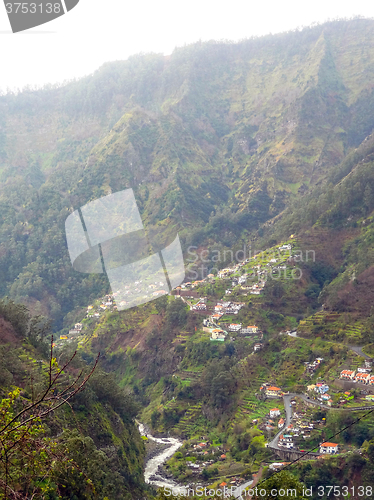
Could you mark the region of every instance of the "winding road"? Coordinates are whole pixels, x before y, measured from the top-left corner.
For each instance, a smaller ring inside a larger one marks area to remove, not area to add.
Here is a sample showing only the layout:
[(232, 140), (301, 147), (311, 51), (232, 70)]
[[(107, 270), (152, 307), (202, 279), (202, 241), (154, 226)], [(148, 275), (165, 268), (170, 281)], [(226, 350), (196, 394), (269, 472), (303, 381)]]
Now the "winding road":
[(290, 425), (292, 418), (292, 407), (290, 406), (290, 402), (293, 397), (297, 396), (297, 394), (295, 394), (291, 393), (284, 396), (283, 397), (286, 416), (285, 424), (268, 445), (269, 447), (274, 449), (283, 450), (283, 448), (279, 447), (278, 444), (279, 438), (281, 434), (283, 434), (285, 428), (287, 428), (289, 424)]
[(292, 418), (292, 407), (290, 402), (294, 397), (298, 397), (308, 404), (311, 404), (327, 410), (349, 411), (353, 411), (374, 410), (374, 405), (356, 407), (340, 408), (333, 408), (329, 406), (323, 404), (318, 401), (313, 400), (302, 394), (292, 393), (283, 396), (285, 410), (286, 416), (285, 424), (282, 428), (268, 445), (271, 448), (280, 450), (284, 450), (284, 448), (279, 447), (278, 443), (280, 435), (281, 435), (291, 422)]
[(294, 396), (298, 396), (306, 402), (324, 409), (330, 410), (347, 411), (358, 411), (374, 409), (374, 405), (361, 406), (357, 407), (344, 407), (334, 408), (309, 398), (303, 394), (297, 394)]
[(362, 347), (358, 346), (348, 346), (349, 349), (353, 351), (360, 356), (361, 356), (368, 360), (369, 360), (373, 359), (362, 351)]
[[(156, 438), (145, 432), (144, 425), (138, 422), (139, 430), (142, 435), (147, 435), (148, 439), (169, 446), (147, 461), (144, 473), (145, 481), (157, 488), (164, 487), (184, 490), (187, 486), (179, 484), (171, 479), (167, 479), (161, 475), (160, 468), (183, 444), (179, 439), (173, 438)], [(292, 419), (292, 411), (291, 400), (296, 397), (300, 398), (306, 403), (326, 410), (353, 411), (367, 410), (374, 409), (374, 405), (348, 408), (333, 408), (318, 401), (311, 399), (304, 394), (290, 393), (283, 396), (285, 412), (285, 423), (268, 445), (268, 447), (277, 450), (283, 451), (286, 449), (278, 445), (279, 438), (291, 423)], [(242, 493), (245, 489), (256, 483), (259, 478), (255, 480), (251, 480), (230, 491), (231, 495), (238, 500), (245, 500), (246, 494), (243, 499)], [(370, 361), (371, 357), (366, 354), (362, 351), (362, 347), (356, 346), (346, 346), (358, 355)], [(191, 303), (182, 296), (179, 296), (185, 303), (191, 307)], [(292, 337), (297, 337), (297, 330), (287, 334)], [(291, 450), (303, 456), (305, 453), (295, 450)], [(313, 452), (308, 455), (318, 455)], [(214, 325), (218, 328), (220, 326)]]

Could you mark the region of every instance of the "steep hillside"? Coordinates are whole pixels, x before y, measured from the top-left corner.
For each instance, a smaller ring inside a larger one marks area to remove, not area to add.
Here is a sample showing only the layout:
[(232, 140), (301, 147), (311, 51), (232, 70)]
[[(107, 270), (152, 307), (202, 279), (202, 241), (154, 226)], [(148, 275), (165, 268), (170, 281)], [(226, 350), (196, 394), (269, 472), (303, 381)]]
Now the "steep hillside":
[[(348, 347), (353, 342), (365, 343), (366, 325), (361, 322), (361, 330), (355, 317), (350, 323), (348, 315), (318, 310), (318, 282), (333, 280), (335, 268), (321, 265), (302, 268), (310, 273), (303, 279), (292, 278), (300, 268), (295, 256), (303, 254), (299, 241), (294, 239), (284, 244), (292, 249), (292, 258), (273, 247), (244, 262), (231, 266), (226, 277), (212, 277), (186, 285), (171, 297), (165, 296), (135, 309), (119, 312), (112, 306), (102, 309), (105, 297), (91, 305), (86, 318), (82, 319), (83, 329), (80, 335), (59, 341), (59, 347), (77, 346), (85, 359), (91, 360), (101, 350), (105, 369), (112, 371), (120, 385), (131, 387), (135, 397), (142, 407), (138, 417), (150, 426), (153, 432), (171, 433), (184, 439), (183, 447), (168, 461), (167, 470), (180, 482), (201, 482), (216, 486), (222, 482), (233, 481), (235, 485), (257, 473), (262, 467), (279, 463), (278, 453), (286, 450), (273, 444), (282, 432), (292, 436), (294, 450), (298, 458), (305, 450), (316, 451), (309, 459), (319, 461), (303, 468), (291, 470), (292, 474), (305, 474), (304, 484), (319, 486), (323, 479), (312, 471), (321, 467), (329, 478), (337, 461), (328, 462), (318, 456), (319, 444), (332, 439), (339, 447), (339, 463), (346, 461), (357, 473), (357, 477), (341, 474), (337, 484), (357, 486), (357, 479), (362, 471), (365, 487), (370, 485), (370, 465), (366, 456), (356, 461), (360, 446), (370, 449), (374, 441), (372, 414), (373, 387), (340, 379), (342, 371), (348, 369), (356, 370), (364, 365), (364, 352)], [(329, 392), (318, 397), (315, 389), (325, 384)], [(294, 407), (292, 420), (286, 420), (289, 406)], [(222, 309), (217, 320), (211, 315), (218, 309)], [(92, 311), (101, 310), (99, 318), (95, 318)], [(223, 332), (221, 338), (213, 337), (216, 331)], [(320, 248), (329, 243), (320, 238)], [(207, 307), (200, 309), (195, 306), (202, 303)], [(250, 277), (251, 269), (259, 278)], [(269, 269), (269, 263), (275, 260), (274, 267)]]
[[(78, 385), (92, 368), (78, 356), (73, 357), (42, 402), (27, 412), (28, 407), (38, 401), (46, 390), (50, 373), (55, 377), (59, 367), (63, 367), (74, 353), (69, 352), (67, 356), (49, 357), (48, 346), (43, 341), (43, 335), (51, 332), (42, 327), (42, 318), (31, 318), (25, 308), (12, 302), (0, 301), (0, 388), (1, 396), (0, 415), (1, 423), (0, 468), (1, 498), (18, 498), (33, 495), (38, 498), (85, 499), (129, 499), (147, 495), (142, 471), (145, 452), (144, 445), (134, 421), (138, 408), (129, 397), (116, 384), (113, 377), (104, 372), (99, 364), (82, 390), (69, 397), (74, 380), (82, 369), (83, 375)], [(4, 497), (4, 487), (6, 483), (10, 489)], [(34, 421), (31, 417), (41, 414), (40, 418)], [(65, 398), (67, 403), (61, 405)]]
[(374, 165), (373, 161), (374, 141), (373, 135), (368, 135), (363, 142), (348, 155), (343, 162), (332, 170), (326, 183), (315, 187), (307, 194), (293, 203), (279, 216), (263, 226), (263, 241), (282, 238), (290, 232), (295, 232), (302, 248), (314, 254), (313, 262), (305, 263), (306, 267), (312, 270), (312, 278), (320, 294), (319, 301), (324, 308), (344, 315), (346, 324), (363, 321), (365, 333), (363, 340), (372, 342), (374, 339), (372, 334), (373, 268), (374, 264), (373, 253)]
[(58, 327), (66, 326), (72, 318), (68, 314), (79, 305), (83, 306), (108, 289), (108, 283), (103, 276), (79, 274), (73, 271), (68, 258), (63, 223), (70, 212), (91, 200), (128, 187), (133, 188), (149, 234), (158, 234), (156, 245), (166, 244), (179, 230), (185, 250), (191, 244), (225, 248), (246, 241), (260, 225), (282, 212), (292, 199), (297, 199), (317, 184), (328, 181), (330, 174), (372, 130), (373, 20), (359, 20), (335, 22), (295, 32), (247, 40), (239, 43), (199, 43), (175, 50), (169, 58), (154, 54), (132, 57), (128, 61), (106, 64), (91, 76), (65, 86), (1, 97), (0, 152), (2, 224), (0, 230), (0, 254), (1, 292), (27, 303), (35, 312), (47, 314), (55, 320)]

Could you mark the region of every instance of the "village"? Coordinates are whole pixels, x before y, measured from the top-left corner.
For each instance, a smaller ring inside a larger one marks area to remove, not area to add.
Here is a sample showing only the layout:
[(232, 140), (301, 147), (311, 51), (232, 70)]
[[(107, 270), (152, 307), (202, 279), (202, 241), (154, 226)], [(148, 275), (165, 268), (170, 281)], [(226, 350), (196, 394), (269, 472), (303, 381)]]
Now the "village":
[[(203, 441), (193, 440), (187, 442), (174, 454), (173, 459), (168, 462), (167, 468), (175, 475), (177, 471), (182, 473), (187, 471), (187, 476), (196, 480), (213, 482), (216, 477), (220, 477), (219, 469), (225, 468), (228, 457), (228, 448), (224, 445), (216, 445), (205, 438)], [(246, 480), (232, 468), (231, 474), (226, 474), (224, 480), (220, 482), (220, 487), (229, 486), (240, 486)]]
[[(233, 300), (228, 300), (227, 296), (240, 294), (244, 296), (253, 295), (261, 295), (268, 279), (278, 279), (274, 275), (282, 271), (286, 274), (294, 265), (294, 261), (298, 256), (291, 253), (292, 245), (288, 243), (277, 247), (277, 253), (267, 255), (266, 252), (254, 256), (236, 264), (218, 271), (217, 276), (209, 273), (204, 279), (184, 283), (174, 289), (173, 294), (183, 300), (189, 307), (191, 311), (207, 316), (203, 321), (203, 331), (210, 334), (210, 340), (222, 342), (226, 339), (233, 341), (239, 336), (246, 338), (255, 342), (253, 346), (254, 353), (262, 349), (263, 333), (257, 325), (247, 325), (239, 322), (225, 321), (225, 317), (236, 315), (246, 306), (246, 302), (237, 302)], [(214, 283), (217, 279), (229, 283), (229, 287), (225, 291), (225, 296), (214, 303), (209, 303), (208, 297), (201, 297), (193, 290), (200, 287), (206, 283)], [(252, 260), (256, 261), (255, 265), (250, 265)]]
[(374, 375), (371, 375), (372, 369), (372, 365), (371, 361), (365, 361), (365, 367), (357, 367), (357, 371), (353, 370), (342, 370), (340, 376), (341, 379), (351, 381), (353, 382), (371, 386), (374, 386)]
[[(339, 452), (339, 446), (337, 443), (325, 442), (322, 439), (326, 418), (315, 419), (316, 409), (312, 408), (302, 399), (301, 395), (291, 395), (288, 400), (290, 408), (288, 412), (287, 409), (281, 410), (277, 407), (271, 409), (266, 417), (262, 422), (254, 421), (253, 423), (266, 433), (269, 439), (267, 446), (284, 450), (289, 450), (305, 452), (305, 448), (310, 450), (311, 444), (315, 445), (319, 442), (316, 447), (316, 452), (320, 454), (315, 458), (321, 458), (326, 454), (335, 454)], [(265, 391), (266, 397), (274, 399), (290, 395), (284, 392), (279, 388), (266, 384), (265, 386), (261, 386), (260, 391)], [(289, 417), (287, 422), (287, 412)], [(277, 464), (280, 466), (285, 464)]]
[[(259, 391), (256, 395), (259, 401), (266, 402), (268, 408), (267, 412), (252, 420), (252, 429), (262, 432), (266, 440), (265, 447), (275, 452), (279, 451), (292, 452), (302, 454), (313, 449), (313, 458), (318, 460), (330, 455), (349, 452), (355, 449), (348, 445), (341, 445), (331, 440), (324, 440), (326, 433), (326, 418), (329, 407), (321, 396), (327, 395), (330, 388), (325, 382), (319, 382), (308, 386), (308, 394), (291, 394), (269, 382), (265, 382), (260, 386)], [(194, 478), (199, 481), (212, 481), (217, 477), (221, 477), (221, 485), (240, 485), (244, 481), (241, 473), (235, 471), (235, 464), (232, 459), (232, 448), (228, 445), (212, 443), (202, 436), (202, 440), (193, 439), (185, 442), (183, 446), (168, 463), (168, 469), (172, 471), (175, 477)], [(339, 400), (352, 401), (356, 400), (356, 405), (362, 405), (366, 404), (361, 395), (357, 397), (347, 391), (339, 396)], [(290, 462), (277, 462), (271, 461), (267, 464), (271, 470), (279, 470)], [(324, 359), (318, 359), (316, 363), (323, 363)], [(352, 410), (359, 408), (352, 406)]]
[[(200, 297), (193, 290), (206, 283), (213, 283), (217, 280), (231, 280), (231, 287), (225, 290), (225, 297), (239, 291), (243, 295), (260, 295), (264, 288), (268, 277), (273, 275), (279, 268), (286, 269), (286, 263), (296, 256), (291, 255), (292, 244), (285, 244), (277, 248), (277, 258), (271, 255), (264, 259), (261, 253), (229, 267), (218, 271), (217, 276), (211, 273), (201, 280), (183, 283), (173, 289), (172, 293), (175, 297), (179, 297), (187, 303), (191, 311), (207, 316), (203, 323), (203, 331), (209, 333), (211, 340), (221, 342), (228, 338), (232, 341), (236, 340), (230, 333), (242, 336), (255, 341), (254, 349), (255, 353), (262, 348), (262, 342), (263, 334), (256, 325), (245, 325), (241, 323), (227, 322), (220, 321), (223, 316), (237, 315), (241, 309), (245, 306), (244, 302), (229, 301), (223, 298), (214, 304), (207, 304), (207, 297)], [(93, 304), (87, 306), (86, 319), (99, 319), (105, 311), (117, 311), (116, 298), (121, 291), (118, 290), (104, 296)], [(78, 340), (84, 336), (83, 323), (77, 323), (74, 327), (64, 334), (54, 343), (54, 347), (62, 347), (64, 343)], [(164, 289), (156, 290), (162, 283), (155, 282), (149, 285), (145, 295), (156, 298), (168, 293)], [(133, 293), (139, 294), (141, 287), (141, 280), (124, 286), (124, 295)], [(261, 263), (250, 267), (250, 262), (259, 258)], [(126, 305), (126, 301), (122, 300), (119, 304), (121, 308)], [(247, 273), (242, 269), (245, 265)], [(272, 266), (278, 263), (277, 267)]]
[[(339, 444), (328, 441), (323, 441), (324, 430), (326, 423), (326, 417), (316, 418), (316, 409), (309, 407), (298, 395), (290, 396), (291, 417), (287, 424), (287, 412), (283, 405), (271, 407), (265, 415), (252, 421), (253, 428), (264, 433), (266, 439), (265, 448), (270, 448), (287, 451), (293, 451), (303, 453), (313, 445), (315, 449), (314, 458), (322, 459), (327, 455), (335, 455), (341, 451)], [(167, 469), (173, 473), (174, 477), (185, 477), (189, 480), (193, 477), (198, 481), (214, 481), (217, 477), (221, 477), (220, 486), (230, 485), (239, 486), (244, 482), (243, 476), (236, 468), (232, 460), (232, 451), (230, 446), (222, 444), (218, 445), (208, 440), (203, 435), (202, 440), (193, 439), (186, 442), (168, 462)], [(265, 383), (260, 389), (270, 401), (281, 400), (285, 396), (289, 396), (279, 388)], [(270, 470), (279, 470), (290, 462), (270, 462), (268, 463)]]
[[(265, 400), (267, 411), (261, 410), (258, 417), (252, 420), (252, 426), (262, 432), (267, 441), (264, 446), (280, 450), (302, 452), (314, 445), (316, 458), (343, 452), (338, 443), (323, 440), (326, 417), (316, 418), (318, 411), (342, 407), (351, 408), (364, 407), (374, 400), (374, 376), (371, 375), (372, 367), (371, 361), (365, 360), (365, 366), (341, 370), (339, 378), (343, 384), (351, 384), (350, 390), (341, 390), (333, 383), (334, 389), (317, 375), (325, 362), (324, 357), (316, 357), (313, 361), (304, 362), (304, 377), (318, 379), (306, 386), (305, 394), (294, 395), (269, 381), (262, 383), (256, 395), (258, 403)], [(295, 255), (291, 255), (292, 244), (286, 244), (278, 247), (278, 255), (256, 255), (249, 259), (221, 270), (216, 275), (208, 274), (204, 279), (183, 283), (171, 292), (176, 299), (183, 300), (191, 312), (201, 317), (200, 335), (206, 335), (212, 343), (229, 341), (234, 342), (240, 338), (250, 341), (253, 355), (264, 348), (263, 332), (259, 326), (245, 321), (247, 304), (239, 296), (261, 296), (268, 280), (274, 278), (274, 273), (289, 272), (294, 265)], [(238, 486), (244, 481), (240, 473), (235, 472), (229, 446), (211, 443), (207, 439), (187, 441), (170, 462), (174, 475), (187, 471), (199, 480), (212, 480), (216, 476), (225, 478), (221, 484)], [(106, 295), (88, 306), (85, 317), (57, 341), (55, 345), (61, 346), (65, 343), (84, 339), (84, 322), (98, 320), (107, 312), (117, 311), (116, 298), (119, 291)], [(213, 300), (209, 295), (200, 292), (208, 284), (214, 284), (218, 280), (225, 285), (222, 298)], [(165, 290), (158, 290), (156, 282), (148, 292), (155, 297), (165, 294)], [(288, 462), (275, 462), (269, 464), (274, 471), (284, 467)], [(283, 331), (279, 334), (295, 336), (297, 332)], [(231, 473), (226, 472), (225, 463), (230, 464), (227, 469)], [(135, 291), (139, 283), (133, 283)], [(128, 294), (132, 290), (128, 285)], [(252, 259), (256, 261), (251, 267)], [(288, 256), (282, 253), (287, 250)]]

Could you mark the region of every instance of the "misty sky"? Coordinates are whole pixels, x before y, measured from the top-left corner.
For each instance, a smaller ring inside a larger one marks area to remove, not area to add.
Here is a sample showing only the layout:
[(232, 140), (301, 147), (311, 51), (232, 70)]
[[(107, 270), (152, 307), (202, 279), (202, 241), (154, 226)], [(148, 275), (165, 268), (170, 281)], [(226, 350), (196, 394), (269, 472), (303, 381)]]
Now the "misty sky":
[(0, 58), (1, 64), (0, 89), (21, 88), (27, 84), (36, 85), (59, 82), (91, 73), (105, 62), (125, 59), (129, 56), (141, 52), (153, 52), (170, 54), (176, 46), (180, 46), (199, 40), (219, 39), (238, 40), (256, 35), (281, 32), (336, 18), (349, 18), (355, 15), (374, 18), (374, 0), (359, 0), (347, 2), (335, 0), (315, 0), (309, 3), (293, 0), (244, 1), (233, 0), (223, 3), (210, 0), (191, 0), (187, 2), (164, 0), (155, 1), (91, 0), (80, 0), (79, 4), (65, 16), (27, 32), (12, 34), (6, 13), (1, 1), (0, 10)]

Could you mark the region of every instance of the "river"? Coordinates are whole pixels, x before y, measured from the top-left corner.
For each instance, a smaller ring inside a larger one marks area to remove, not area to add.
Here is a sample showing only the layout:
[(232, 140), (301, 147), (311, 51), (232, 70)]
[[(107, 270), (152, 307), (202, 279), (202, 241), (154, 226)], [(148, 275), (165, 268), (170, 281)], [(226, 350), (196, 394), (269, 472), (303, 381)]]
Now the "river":
[(146, 432), (143, 424), (139, 422), (138, 426), (140, 434), (145, 435), (148, 439), (160, 444), (169, 445), (169, 447), (161, 451), (155, 457), (151, 458), (147, 461), (144, 473), (145, 482), (150, 484), (156, 488), (165, 487), (174, 488), (183, 487), (183, 486), (170, 479), (166, 479), (159, 473), (159, 469), (183, 444), (183, 442), (176, 438), (157, 438)]
[[(163, 477), (160, 473), (160, 469), (163, 465), (183, 444), (183, 442), (176, 438), (157, 438), (153, 436), (148, 432), (146, 432), (144, 424), (138, 422), (138, 427), (140, 434), (157, 443), (169, 446), (147, 461), (144, 472), (145, 482), (157, 488), (168, 488), (176, 490), (180, 488), (182, 491), (191, 485), (182, 485), (171, 479)], [(253, 480), (250, 480), (241, 485), (241, 487), (231, 491), (232, 496), (240, 500), (244, 500), (241, 494), (245, 488), (253, 484)]]

